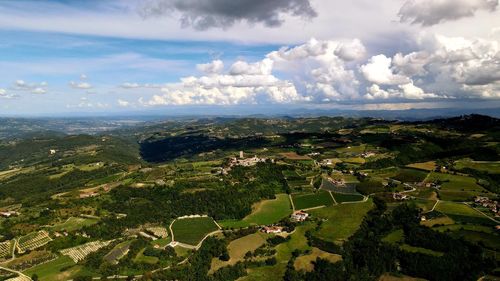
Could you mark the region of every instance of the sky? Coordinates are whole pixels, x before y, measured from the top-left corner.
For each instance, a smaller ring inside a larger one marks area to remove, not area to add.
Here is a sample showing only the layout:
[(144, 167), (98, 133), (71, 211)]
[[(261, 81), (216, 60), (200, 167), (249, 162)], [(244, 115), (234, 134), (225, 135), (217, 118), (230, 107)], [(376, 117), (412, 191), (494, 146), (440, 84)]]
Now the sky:
[(218, 108), (245, 108), (245, 112), (272, 112), (274, 108), (397, 110), (416, 108), (500, 108), (500, 23), (499, 0), (237, 0), (0, 0), (0, 115), (68, 115), (85, 112), (89, 114), (139, 112), (192, 112), (209, 108), (216, 112)]

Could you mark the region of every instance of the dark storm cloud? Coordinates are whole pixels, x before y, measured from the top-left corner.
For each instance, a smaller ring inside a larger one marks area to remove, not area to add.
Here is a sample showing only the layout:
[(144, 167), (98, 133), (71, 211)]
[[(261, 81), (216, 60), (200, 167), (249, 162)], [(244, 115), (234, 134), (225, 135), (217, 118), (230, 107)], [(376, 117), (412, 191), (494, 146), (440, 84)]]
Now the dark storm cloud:
[(176, 12), (180, 13), (181, 17), (180, 20), (183, 27), (191, 26), (198, 30), (205, 30), (211, 28), (227, 28), (241, 21), (245, 21), (250, 24), (261, 23), (268, 27), (278, 27), (284, 22), (283, 15), (286, 14), (307, 19), (311, 19), (317, 16), (316, 12), (312, 7), (309, 0), (153, 0), (145, 3), (140, 9), (140, 13), (143, 17), (158, 16), (169, 16)]
[(409, 22), (413, 24), (420, 24), (424, 26), (429, 26), (438, 24), (446, 21), (457, 20), (461, 18), (474, 16), (474, 15), (478, 10), (495, 11), (499, 3), (499, 0), (407, 0), (401, 8), (398, 14), (401, 22)]

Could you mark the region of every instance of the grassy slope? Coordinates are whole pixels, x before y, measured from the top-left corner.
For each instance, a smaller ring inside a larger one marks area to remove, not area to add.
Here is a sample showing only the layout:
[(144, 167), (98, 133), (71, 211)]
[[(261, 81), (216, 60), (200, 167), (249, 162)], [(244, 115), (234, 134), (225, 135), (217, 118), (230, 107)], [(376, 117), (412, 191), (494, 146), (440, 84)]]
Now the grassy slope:
[(306, 225), (298, 226), (295, 231), (291, 236), (291, 239), (285, 243), (280, 244), (276, 248), (277, 252), (276, 256), (277, 260), (277, 264), (273, 266), (266, 266), (255, 268), (249, 269), (248, 275), (238, 280), (239, 281), (258, 281), (262, 280), (271, 281), (279, 281), (283, 280), (283, 276), (286, 269), (287, 262), (291, 257), (293, 251), (297, 249), (304, 250), (311, 249), (307, 244), (307, 240), (304, 235), (307, 230), (313, 227), (312, 223)]
[(298, 194), (292, 194), (292, 198), (294, 202), (295, 209), (298, 210), (316, 207), (321, 206), (328, 206), (333, 204), (333, 200), (328, 192), (321, 190), (316, 193)]
[(217, 225), (215, 223), (212, 218), (206, 217), (199, 218), (189, 218), (176, 220), (172, 226), (176, 241), (192, 245), (196, 245), (203, 239), (205, 235), (218, 229)]
[(220, 268), (228, 265), (232, 265), (237, 263), (238, 261), (242, 261), (245, 255), (249, 251), (253, 251), (265, 243), (266, 239), (268, 235), (260, 232), (256, 232), (256, 233), (245, 236), (230, 242), (227, 248), (229, 253), (230, 259), (229, 261), (222, 261), (217, 258), (213, 258), (211, 266), (211, 272), (215, 271)]
[(288, 195), (284, 194), (277, 194), (276, 199), (272, 200), (265, 200), (260, 202), (253, 206), (253, 210), (251, 214), (241, 220), (230, 220), (220, 221), (219, 223), (222, 227), (227, 228), (235, 227), (236, 228), (241, 227), (245, 227), (251, 225), (265, 225), (275, 223), (286, 217), (290, 215), (292, 211)]
[(332, 242), (342, 242), (352, 235), (359, 227), (365, 215), (373, 206), (372, 200), (368, 200), (366, 203), (342, 204), (320, 209), (312, 210), (310, 212), (313, 217), (328, 219), (322, 225), (319, 231), (314, 234), (319, 237)]
[(39, 277), (41, 281), (45, 281), (66, 280), (70, 277), (71, 273), (71, 269), (69, 272), (60, 272), (61, 269), (68, 267), (75, 264), (69, 257), (65, 256), (60, 256), (60, 257), (52, 261), (36, 266), (25, 271), (23, 273), (29, 276), (31, 276), (36, 273)]
[(312, 271), (314, 269), (314, 265), (311, 263), (314, 262), (318, 258), (326, 259), (333, 263), (334, 263), (341, 260), (342, 258), (340, 255), (328, 253), (317, 248), (313, 248), (311, 253), (307, 255), (301, 256), (297, 258), (294, 264), (295, 269), (298, 270)]

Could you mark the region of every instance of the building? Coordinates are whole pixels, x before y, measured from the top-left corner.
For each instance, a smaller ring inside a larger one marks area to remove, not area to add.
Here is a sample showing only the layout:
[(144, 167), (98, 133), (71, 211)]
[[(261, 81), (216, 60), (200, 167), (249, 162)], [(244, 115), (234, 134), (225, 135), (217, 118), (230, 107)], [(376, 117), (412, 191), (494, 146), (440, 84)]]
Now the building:
[(266, 226), (260, 230), (265, 233), (276, 233), (274, 234), (282, 233), (283, 231), (283, 227), (279, 226)]
[(14, 216), (18, 216), (19, 214), (18, 212), (14, 211), (2, 211), (1, 213), (0, 211), (0, 216), (8, 218)]
[(309, 214), (303, 211), (296, 211), (291, 215), (291, 219), (294, 221), (298, 221), (299, 222), (304, 221), (308, 218)]
[(407, 200), (409, 199), (408, 195), (406, 195), (402, 193), (393, 193), (393, 199), (398, 200)]

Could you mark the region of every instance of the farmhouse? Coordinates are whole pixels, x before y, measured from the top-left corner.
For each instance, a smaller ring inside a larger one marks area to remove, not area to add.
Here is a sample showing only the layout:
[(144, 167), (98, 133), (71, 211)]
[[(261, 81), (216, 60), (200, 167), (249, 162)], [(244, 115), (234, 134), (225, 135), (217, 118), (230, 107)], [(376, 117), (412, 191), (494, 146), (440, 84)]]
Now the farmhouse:
[(273, 233), (277, 234), (278, 233), (282, 233), (283, 231), (283, 227), (279, 226), (266, 226), (260, 230), (265, 233)]
[(291, 219), (294, 221), (300, 221), (298, 222), (304, 221), (308, 218), (309, 214), (303, 211), (296, 211), (291, 215)]
[(393, 199), (398, 200), (407, 200), (410, 198), (406, 195), (401, 193), (393, 193)]
[(487, 208), (491, 211), (497, 216), (499, 216), (500, 214), (500, 203), (497, 201), (492, 200), (487, 197), (477, 196), (474, 199), (475, 204)]
[(80, 199), (89, 198), (96, 197), (100, 195), (99, 193), (95, 192), (89, 192), (87, 193), (81, 193), (79, 196)]
[(8, 218), (14, 216), (18, 216), (19, 214), (18, 212), (14, 211), (2, 211), (1, 213), (0, 211), (0, 216)]

